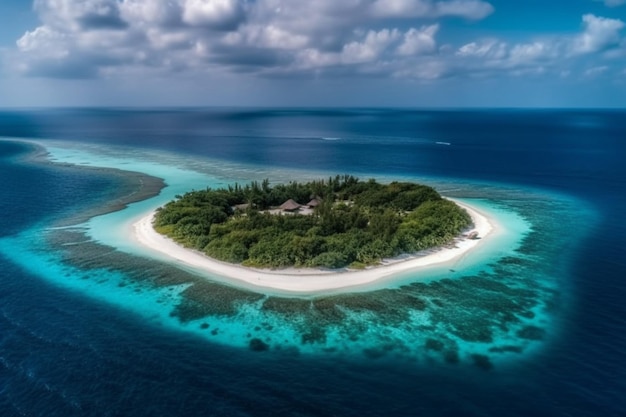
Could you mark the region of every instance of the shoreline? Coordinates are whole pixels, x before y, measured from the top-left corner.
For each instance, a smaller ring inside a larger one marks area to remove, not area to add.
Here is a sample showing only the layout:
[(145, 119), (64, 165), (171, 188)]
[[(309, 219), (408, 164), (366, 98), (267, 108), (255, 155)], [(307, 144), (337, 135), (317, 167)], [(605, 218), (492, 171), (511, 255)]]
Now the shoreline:
[(129, 238), (154, 254), (158, 254), (167, 257), (171, 262), (180, 263), (187, 267), (220, 277), (219, 281), (240, 287), (282, 291), (300, 295), (306, 295), (331, 290), (347, 290), (364, 285), (377, 283), (394, 275), (455, 261), (478, 246), (496, 230), (498, 225), (493, 218), (473, 206), (454, 199), (450, 199), (469, 213), (475, 226), (469, 230), (478, 232), (479, 239), (470, 239), (463, 237), (456, 238), (452, 247), (443, 247), (422, 255), (418, 254), (404, 258), (384, 259), (380, 265), (357, 271), (333, 271), (299, 268), (289, 268), (278, 270), (269, 270), (249, 268), (216, 260), (195, 250), (183, 247), (171, 239), (155, 231), (152, 225), (156, 211), (152, 211), (133, 222)]

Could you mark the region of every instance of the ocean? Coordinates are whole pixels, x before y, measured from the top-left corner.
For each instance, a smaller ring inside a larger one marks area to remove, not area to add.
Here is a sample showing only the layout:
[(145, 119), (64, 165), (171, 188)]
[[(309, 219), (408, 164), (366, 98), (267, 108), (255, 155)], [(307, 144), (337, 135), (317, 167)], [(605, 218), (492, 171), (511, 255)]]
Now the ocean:
[[(0, 110), (0, 416), (626, 416), (626, 263), (626, 224), (620, 219), (626, 211), (626, 112), (619, 110), (544, 110), (276, 109), (213, 108), (209, 109), (86, 109)], [(233, 287), (145, 252), (120, 231), (144, 213), (186, 191), (268, 178), (272, 183), (323, 178), (340, 173), (383, 181), (410, 180), (432, 185), (444, 195), (462, 199), (490, 212), (504, 225), (502, 234), (453, 266), (408, 274), (374, 288), (304, 297)]]

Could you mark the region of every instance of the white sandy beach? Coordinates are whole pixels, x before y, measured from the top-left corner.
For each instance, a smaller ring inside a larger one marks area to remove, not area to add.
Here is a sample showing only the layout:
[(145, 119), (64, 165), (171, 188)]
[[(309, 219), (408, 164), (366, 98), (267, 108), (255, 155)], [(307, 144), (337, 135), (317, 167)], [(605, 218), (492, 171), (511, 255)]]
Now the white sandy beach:
[(133, 224), (132, 238), (147, 248), (173, 261), (180, 262), (189, 267), (220, 276), (221, 280), (237, 285), (247, 284), (262, 288), (304, 294), (360, 286), (386, 279), (393, 275), (447, 262), (452, 263), (466, 253), (484, 242), (495, 229), (497, 223), (485, 213), (468, 204), (453, 200), (467, 211), (475, 222), (472, 231), (477, 231), (479, 239), (474, 240), (462, 238), (457, 239), (454, 247), (442, 248), (422, 256), (415, 256), (400, 260), (386, 260), (383, 265), (359, 271), (344, 271), (340, 272), (305, 269), (261, 270), (243, 267), (214, 260), (197, 251), (185, 248), (168, 238), (156, 232), (152, 226), (155, 212), (151, 212)]

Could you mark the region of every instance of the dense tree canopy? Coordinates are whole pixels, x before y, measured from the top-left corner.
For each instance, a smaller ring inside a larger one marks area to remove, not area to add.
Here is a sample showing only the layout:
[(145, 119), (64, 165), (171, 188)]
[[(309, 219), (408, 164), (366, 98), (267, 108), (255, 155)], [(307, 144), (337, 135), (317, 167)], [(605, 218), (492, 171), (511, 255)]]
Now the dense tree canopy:
[[(201, 251), (209, 256), (223, 261), (257, 267), (323, 267), (328, 268), (361, 267), (378, 263), (382, 259), (419, 251), (448, 243), (471, 225), (471, 218), (465, 211), (452, 202), (443, 198), (431, 187), (407, 182), (379, 183), (373, 180), (361, 181), (352, 176), (346, 175), (303, 184), (295, 182), (270, 186), (268, 180), (214, 190), (192, 191), (158, 209), (155, 221), (155, 229), (184, 245)], [(305, 204), (315, 197), (320, 204), (307, 214), (278, 212), (274, 209), (289, 199)]]

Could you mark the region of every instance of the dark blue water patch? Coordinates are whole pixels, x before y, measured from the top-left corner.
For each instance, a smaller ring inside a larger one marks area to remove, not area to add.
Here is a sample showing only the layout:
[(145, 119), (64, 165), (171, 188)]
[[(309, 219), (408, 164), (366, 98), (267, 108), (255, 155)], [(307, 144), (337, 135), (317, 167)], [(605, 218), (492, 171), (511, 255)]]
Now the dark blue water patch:
[[(570, 191), (572, 186), (593, 192), (598, 181), (616, 182), (615, 187), (623, 187), (626, 169), (622, 161), (626, 145), (620, 138), (626, 137), (626, 115), (623, 111), (563, 110), (489, 111), (437, 111), (361, 109), (331, 110), (196, 109), (192, 110), (124, 110), (106, 109), (68, 110), (11, 113), (0, 118), (0, 135), (12, 132), (15, 125), (33, 126), (37, 137), (84, 141), (139, 147), (155, 148), (246, 163), (367, 173), (374, 166), (378, 173), (441, 176), (510, 182)], [(339, 138), (334, 141), (325, 141), (325, 137)], [(446, 147), (437, 143), (451, 143)]]
[(37, 122), (37, 116), (30, 111), (9, 111), (5, 110), (0, 112), (0, 137), (29, 138), (39, 137), (39, 127), (41, 123)]
[(624, 331), (626, 312), (626, 286), (623, 279), (626, 275), (626, 262), (624, 262), (624, 237), (626, 226), (614, 216), (606, 216), (612, 211), (605, 206), (605, 216), (587, 239), (586, 244), (575, 254), (576, 258), (571, 271), (569, 283), (573, 302), (563, 329), (565, 334), (561, 343), (557, 344), (549, 354), (552, 359), (548, 381), (558, 381), (572, 391), (573, 398), (584, 398), (593, 399), (604, 406), (609, 404), (615, 415), (626, 415), (626, 401), (621, 393), (626, 392), (626, 366), (624, 360), (626, 349), (626, 335)]
[(0, 142), (0, 160), (4, 163), (10, 162), (10, 161), (19, 156), (23, 156), (23, 155), (33, 151), (35, 147), (31, 145), (22, 142), (12, 141), (8, 141), (4, 140)]
[(67, 166), (44, 163), (33, 156), (42, 151), (29, 144), (6, 141), (0, 141), (0, 210), (0, 236), (15, 234), (21, 230), (46, 219), (58, 219), (70, 216), (87, 208), (108, 203), (124, 190), (132, 185), (122, 176), (95, 169), (84, 169)]

